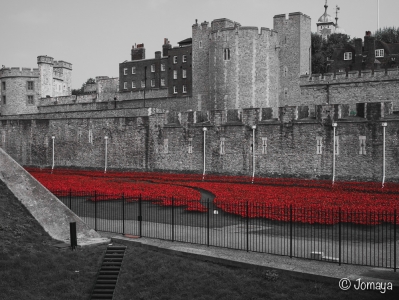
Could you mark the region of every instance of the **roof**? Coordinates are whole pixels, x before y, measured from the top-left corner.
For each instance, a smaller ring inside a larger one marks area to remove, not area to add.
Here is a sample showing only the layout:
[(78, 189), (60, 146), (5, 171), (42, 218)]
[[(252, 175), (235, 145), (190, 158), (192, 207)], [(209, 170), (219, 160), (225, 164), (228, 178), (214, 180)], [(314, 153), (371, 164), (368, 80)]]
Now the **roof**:
[(179, 46), (192, 44), (192, 38), (188, 38), (183, 40), (179, 42), (178, 41)]

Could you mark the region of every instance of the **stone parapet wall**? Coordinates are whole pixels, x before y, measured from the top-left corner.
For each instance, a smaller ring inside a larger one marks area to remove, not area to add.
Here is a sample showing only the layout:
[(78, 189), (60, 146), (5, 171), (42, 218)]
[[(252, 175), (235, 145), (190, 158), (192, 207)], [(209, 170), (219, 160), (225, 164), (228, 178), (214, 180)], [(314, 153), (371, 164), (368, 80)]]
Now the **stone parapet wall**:
[(14, 77), (39, 77), (39, 69), (35, 68), (32, 69), (28, 68), (24, 68), (15, 67), (11, 68), (4, 68), (0, 69), (0, 80), (1, 78)]

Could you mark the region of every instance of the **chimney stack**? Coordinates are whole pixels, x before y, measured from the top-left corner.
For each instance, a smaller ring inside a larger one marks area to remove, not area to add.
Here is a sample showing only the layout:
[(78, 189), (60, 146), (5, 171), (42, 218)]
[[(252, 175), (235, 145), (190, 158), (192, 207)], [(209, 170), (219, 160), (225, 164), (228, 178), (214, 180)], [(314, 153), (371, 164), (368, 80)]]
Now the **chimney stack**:
[(131, 59), (132, 61), (136, 60), (140, 60), (145, 59), (145, 50), (143, 42), (142, 44), (138, 44), (134, 46), (132, 46), (131, 55)]

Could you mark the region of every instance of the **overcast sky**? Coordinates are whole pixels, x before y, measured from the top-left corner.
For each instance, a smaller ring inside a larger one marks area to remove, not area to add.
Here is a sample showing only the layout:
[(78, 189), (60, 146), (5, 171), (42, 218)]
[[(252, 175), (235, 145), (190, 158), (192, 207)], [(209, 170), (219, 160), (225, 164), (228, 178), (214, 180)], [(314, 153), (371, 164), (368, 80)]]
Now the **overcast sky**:
[[(144, 43), (146, 50), (146, 58), (154, 58), (154, 51), (161, 51), (163, 39), (168, 38), (174, 47), (178, 42), (191, 36), (191, 28), (197, 18), (199, 23), (219, 18), (227, 18), (239, 22), (242, 26), (273, 27), (273, 15), (300, 11), (312, 17), (312, 32), (316, 31), (316, 22), (324, 12), (324, 0), (247, 0), (243, 1), (229, 0), (112, 0), (71, 0), (67, 1), (49, 0), (6, 0), (1, 2), (0, 21), (1, 34), (0, 45), (0, 64), (9, 67), (24, 67), (37, 68), (37, 55), (50, 55), (56, 60), (63, 60), (73, 64), (72, 82), (73, 88), (79, 88), (88, 78), (98, 76), (118, 77), (119, 63), (130, 59), (130, 51), (133, 44)], [(363, 37), (366, 30), (375, 31), (377, 27), (377, 0), (328, 0), (328, 13), (335, 17), (335, 5), (340, 6), (339, 25), (352, 37)], [(398, 15), (399, 0), (380, 0), (380, 27), (391, 26), (399, 27)]]

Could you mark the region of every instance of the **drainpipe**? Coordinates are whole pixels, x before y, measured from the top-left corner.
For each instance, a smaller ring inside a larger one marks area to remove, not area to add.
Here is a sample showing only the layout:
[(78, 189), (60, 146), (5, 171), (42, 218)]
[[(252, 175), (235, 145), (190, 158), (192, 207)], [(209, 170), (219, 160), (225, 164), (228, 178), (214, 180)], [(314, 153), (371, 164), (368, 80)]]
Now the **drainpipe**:
[(385, 179), (386, 164), (385, 151), (386, 132), (387, 123), (385, 122), (382, 123), (383, 131), (383, 173), (382, 184), (382, 188), (384, 187)]
[(55, 158), (54, 160), (55, 154), (54, 154), (55, 152), (54, 148), (55, 142), (54, 144), (55, 138), (55, 136), (52, 136), (52, 173), (54, 168), (55, 162)]
[(105, 168), (104, 173), (106, 173), (107, 167), (107, 144), (108, 136), (106, 136), (104, 137), (105, 141)]
[(253, 152), (252, 150), (253, 154), (252, 152), (253, 158), (253, 170), (252, 179), (252, 183), (254, 182), (255, 170), (255, 135), (256, 125), (254, 125), (252, 126), (253, 132), (253, 144), (252, 148)]
[(337, 123), (332, 123), (333, 129), (333, 170), (332, 181), (332, 185), (334, 185), (335, 177), (335, 168), (336, 152), (336, 131)]
[(206, 165), (206, 134), (207, 128), (205, 127), (203, 127), (204, 137), (204, 141), (203, 145), (204, 143), (203, 154), (203, 175), (202, 180), (204, 180)]

